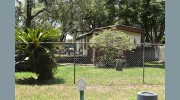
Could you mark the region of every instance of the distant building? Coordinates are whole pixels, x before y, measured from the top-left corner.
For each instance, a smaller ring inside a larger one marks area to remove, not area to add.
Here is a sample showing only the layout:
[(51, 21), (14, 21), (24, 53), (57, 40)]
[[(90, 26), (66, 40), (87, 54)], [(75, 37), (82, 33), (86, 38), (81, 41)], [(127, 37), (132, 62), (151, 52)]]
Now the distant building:
[[(106, 29), (110, 29), (119, 30), (123, 32), (137, 44), (144, 43), (144, 31), (142, 29), (128, 26), (122, 25), (112, 25), (114, 26), (109, 26), (97, 28), (87, 33), (80, 35), (76, 38), (76, 51), (78, 51), (80, 55), (84, 56), (88, 56), (86, 57), (91, 58), (92, 62), (94, 62), (95, 58), (98, 56), (95, 49), (90, 48), (88, 44), (88, 43), (92, 37), (94, 35), (98, 35), (99, 33), (100, 32)], [(136, 53), (134, 54), (138, 54), (137, 53), (139, 54), (135, 56), (139, 56), (137, 60), (136, 58), (136, 61), (139, 62), (141, 61), (137, 61), (138, 60), (141, 60), (142, 54), (141, 49), (138, 49)], [(126, 56), (127, 60), (129, 55), (130, 56), (131, 55), (127, 52), (125, 54), (127, 57)]]

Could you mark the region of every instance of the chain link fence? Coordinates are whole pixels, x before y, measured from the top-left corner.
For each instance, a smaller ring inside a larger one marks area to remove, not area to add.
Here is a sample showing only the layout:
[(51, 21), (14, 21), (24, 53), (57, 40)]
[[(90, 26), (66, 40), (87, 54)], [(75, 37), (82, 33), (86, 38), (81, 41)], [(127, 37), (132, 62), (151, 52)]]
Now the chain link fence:
[[(143, 63), (144, 69), (144, 78), (145, 76), (144, 82), (148, 84), (165, 84), (165, 82), (163, 81), (162, 83), (162, 80), (166, 80), (165, 79), (165, 72), (163, 71), (156, 71), (159, 69), (165, 69), (165, 45), (163, 44), (146, 44), (144, 47), (144, 55), (143, 53), (144, 61), (144, 65)], [(161, 76), (163, 77), (157, 77), (157, 75)], [(155, 78), (150, 78), (150, 77), (154, 77)]]
[[(50, 49), (48, 54), (52, 56), (49, 56), (53, 58), (58, 66), (59, 67), (63, 67), (70, 66), (75, 70), (72, 70), (73, 74), (72, 75), (73, 80), (72, 83), (76, 83), (77, 78), (85, 78), (90, 79), (93, 84), (101, 84), (100, 78), (95, 78), (97, 77), (101, 77), (101, 74), (97, 74), (101, 69), (105, 69), (106, 71), (102, 73), (105, 74), (106, 78), (105, 83), (109, 84), (113, 84), (113, 82), (117, 82), (119, 84), (139, 84), (143, 83), (150, 84), (165, 84), (164, 80), (165, 76), (165, 71), (160, 71), (158, 70), (165, 69), (165, 45), (163, 44), (137, 44), (135, 49), (134, 49), (130, 51), (125, 50), (124, 49), (122, 53), (115, 49), (109, 49), (105, 48), (97, 49), (90, 47), (91, 43), (70, 43), (55, 42), (51, 42), (47, 43), (41, 43), (42, 47), (43, 46), (51, 44)], [(20, 43), (16, 43), (15, 62), (15, 71), (17, 72), (28, 71), (33, 71), (33, 68), (31, 66), (31, 62), (29, 62), (28, 54), (29, 55), (33, 54), (31, 53), (33, 52), (28, 52), (27, 49), (26, 44)], [(93, 68), (93, 72), (89, 72), (91, 76), (86, 77), (86, 73), (82, 72), (84, 71), (79, 71), (78, 72), (79, 68)], [(112, 70), (112, 73), (108, 74), (105, 73)], [(114, 79), (112, 78), (116, 78), (118, 79), (112, 82), (110, 81)], [(46, 62), (41, 62), (42, 64), (46, 64)]]

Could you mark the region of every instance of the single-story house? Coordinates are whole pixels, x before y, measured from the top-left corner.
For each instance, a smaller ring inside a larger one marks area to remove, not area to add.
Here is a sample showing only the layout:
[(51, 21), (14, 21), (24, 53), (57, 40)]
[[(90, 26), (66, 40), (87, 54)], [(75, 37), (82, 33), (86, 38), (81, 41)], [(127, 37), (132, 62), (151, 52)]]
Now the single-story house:
[[(96, 28), (89, 32), (78, 36), (76, 39), (76, 51), (78, 51), (80, 55), (86, 56), (91, 58), (91, 59), (93, 63), (96, 56), (96, 51), (95, 49), (91, 49), (88, 44), (89, 40), (91, 39), (93, 35), (95, 35), (100, 34), (98, 33), (106, 29), (112, 29), (119, 30), (123, 32), (129, 37), (134, 40), (136, 44), (144, 43), (144, 31), (142, 29), (128, 26), (122, 25), (111, 25), (113, 26), (108, 26), (104, 27)], [(128, 56), (128, 53), (127, 54)]]

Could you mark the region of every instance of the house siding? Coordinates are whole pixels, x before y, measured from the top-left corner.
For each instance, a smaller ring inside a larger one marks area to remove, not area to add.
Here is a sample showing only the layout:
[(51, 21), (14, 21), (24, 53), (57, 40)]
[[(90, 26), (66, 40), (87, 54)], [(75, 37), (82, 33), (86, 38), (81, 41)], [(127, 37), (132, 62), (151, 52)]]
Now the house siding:
[(134, 41), (135, 40), (137, 44), (140, 44), (141, 42), (141, 34), (136, 33), (132, 32), (123, 31), (126, 35)]
[(83, 54), (81, 55), (88, 55), (88, 47), (89, 49), (87, 42), (87, 38), (85, 37), (83, 38), (82, 38), (76, 41), (76, 51), (78, 51), (78, 52)]

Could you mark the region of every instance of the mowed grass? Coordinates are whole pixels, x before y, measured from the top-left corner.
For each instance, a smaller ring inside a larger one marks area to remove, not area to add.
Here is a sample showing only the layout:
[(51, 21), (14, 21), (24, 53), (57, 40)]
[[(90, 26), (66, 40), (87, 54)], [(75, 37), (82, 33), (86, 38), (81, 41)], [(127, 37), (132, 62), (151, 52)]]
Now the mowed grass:
[[(142, 79), (143, 72), (142, 68), (127, 68), (122, 71), (117, 71), (114, 69), (110, 69), (98, 68), (91, 66), (76, 66), (76, 84), (79, 78), (80, 79), (84, 79), (86, 82), (85, 99), (88, 100), (136, 100), (137, 94), (137, 92), (142, 91), (152, 91), (158, 93), (158, 100), (165, 100), (165, 69), (163, 68), (145, 68), (145, 83), (147, 84), (143, 84), (143, 77)], [(26, 80), (25, 81), (27, 82), (21, 83), (16, 83), (15, 90), (15, 96), (16, 100), (79, 100), (79, 91), (77, 90), (77, 86), (74, 82), (74, 78), (73, 73), (74, 71), (73, 66), (62, 66), (58, 68), (58, 72), (55, 76), (55, 80), (52, 81), (47, 84), (39, 85), (35, 83), (37, 82), (33, 82), (30, 84), (25, 84), (32, 81)], [(36, 78), (37, 78), (35, 74), (33, 73), (26, 72), (20, 73), (19, 72), (15, 74), (16, 79), (31, 78), (29, 77)]]

